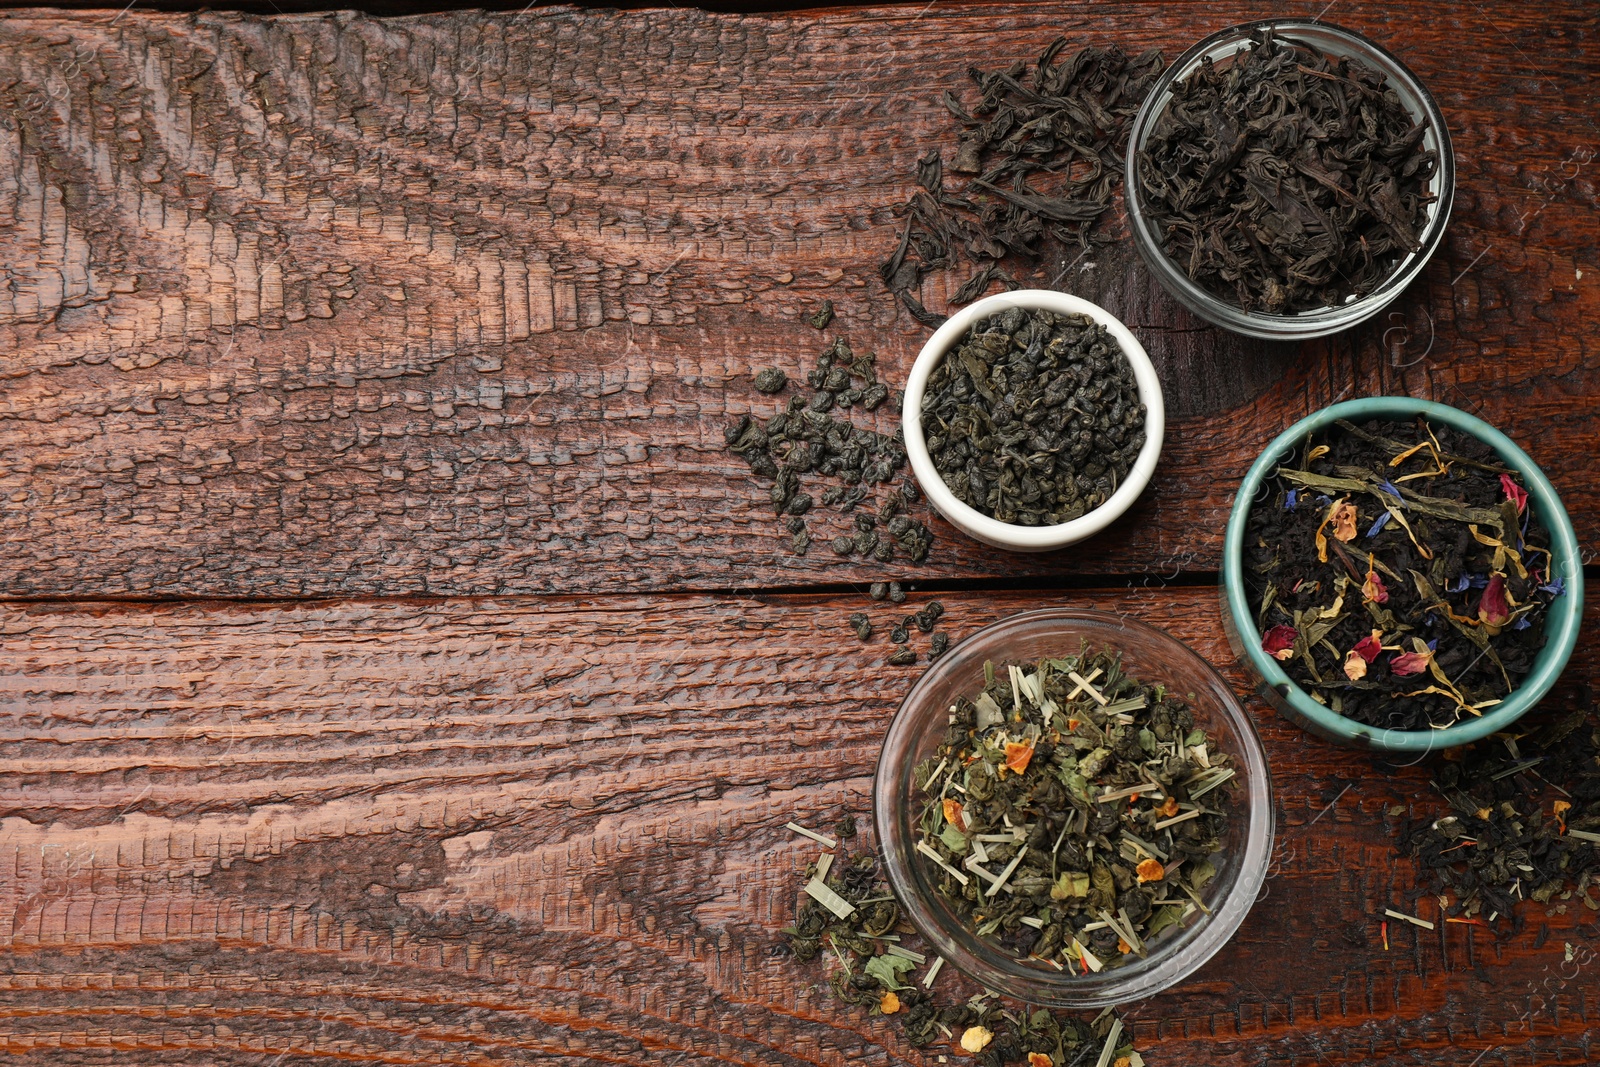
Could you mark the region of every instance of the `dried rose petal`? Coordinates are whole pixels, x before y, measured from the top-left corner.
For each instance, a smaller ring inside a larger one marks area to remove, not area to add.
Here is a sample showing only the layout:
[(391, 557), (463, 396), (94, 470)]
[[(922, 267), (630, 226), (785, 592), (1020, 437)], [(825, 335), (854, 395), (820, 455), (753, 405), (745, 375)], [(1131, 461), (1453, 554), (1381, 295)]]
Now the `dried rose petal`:
[(1262, 649), (1278, 660), (1287, 660), (1293, 657), (1293, 646), (1299, 632), (1292, 626), (1287, 624), (1279, 624), (1268, 630), (1263, 639)]
[(1357, 534), (1356, 526), (1359, 512), (1354, 504), (1345, 502), (1338, 505), (1335, 509), (1332, 516), (1335, 537), (1342, 542), (1348, 542), (1354, 539)]
[(1352, 681), (1358, 681), (1364, 678), (1368, 671), (1368, 662), (1359, 652), (1352, 650), (1345, 658), (1343, 668), (1345, 675)]
[(1362, 592), (1364, 600), (1380, 604), (1388, 603), (1389, 595), (1382, 577), (1374, 570), (1369, 570), (1362, 587)]
[(1434, 654), (1432, 650), (1420, 652), (1405, 652), (1395, 654), (1390, 661), (1390, 670), (1393, 675), (1402, 677), (1415, 675), (1427, 670), (1433, 658)]
[(1376, 660), (1382, 649), (1380, 636), (1376, 631), (1358, 642), (1352, 649), (1352, 653), (1357, 654), (1369, 664)]
[(1503, 626), (1511, 619), (1511, 609), (1505, 589), (1504, 577), (1497, 573), (1491, 576), (1483, 592), (1478, 609), (1478, 617), (1485, 625), (1495, 628)]
[(1508, 499), (1514, 501), (1519, 513), (1525, 511), (1529, 495), (1527, 491), (1517, 484), (1510, 474), (1501, 474), (1500, 483)]

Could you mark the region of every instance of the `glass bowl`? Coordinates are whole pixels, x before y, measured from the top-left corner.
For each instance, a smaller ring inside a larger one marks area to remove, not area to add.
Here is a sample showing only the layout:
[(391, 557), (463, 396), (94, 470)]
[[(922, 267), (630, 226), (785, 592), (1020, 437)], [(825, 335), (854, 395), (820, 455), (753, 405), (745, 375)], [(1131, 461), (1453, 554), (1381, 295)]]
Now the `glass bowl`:
[[(1144, 261), (1164, 287), (1186, 308), (1208, 321), (1245, 335), (1276, 340), (1307, 339), (1329, 335), (1371, 318), (1393, 301), (1418, 275), (1441, 242), (1451, 209), (1455, 184), (1455, 169), (1449, 132), (1436, 101), (1409, 69), (1385, 49), (1357, 33), (1315, 21), (1276, 19), (1246, 23), (1208, 36), (1182, 55), (1154, 84), (1132, 125), (1126, 161), (1125, 198), (1135, 243)], [(1145, 215), (1140, 156), (1158, 118), (1165, 112), (1176, 85), (1198, 69), (1206, 58), (1219, 66), (1251, 45), (1251, 34), (1264, 29), (1332, 57), (1352, 57), (1384, 75), (1402, 103), (1425, 128), (1422, 146), (1435, 152), (1438, 162), (1431, 188), (1437, 199), (1428, 207), (1428, 220), (1419, 233), (1420, 250), (1403, 256), (1383, 283), (1366, 295), (1340, 305), (1285, 315), (1246, 311), (1195, 284), (1163, 249), (1159, 231)]]
[[(957, 311), (925, 342), (908, 376), (902, 409), (902, 429), (907, 456), (918, 484), (938, 512), (963, 533), (991, 546), (1022, 552), (1040, 552), (1063, 548), (1096, 535), (1124, 514), (1144, 490), (1154, 473), (1162, 448), (1165, 429), (1163, 393), (1155, 367), (1141, 344), (1121, 321), (1091, 301), (1051, 290), (1019, 290), (987, 296)], [(1145, 406), (1145, 442), (1126, 478), (1102, 505), (1069, 522), (1044, 526), (1024, 526), (1000, 521), (965, 504), (945, 485), (929, 453), (921, 419), (922, 400), (932, 373), (977, 322), (1015, 307), (1067, 315), (1083, 315), (1104, 326), (1116, 340), (1132, 368), (1140, 401)]]
[[(1575, 648), (1583, 614), (1583, 567), (1576, 532), (1556, 490), (1531, 458), (1508, 437), (1482, 420), (1448, 405), (1407, 397), (1374, 397), (1345, 401), (1320, 410), (1292, 425), (1269, 445), (1248, 471), (1234, 500), (1226, 530), (1221, 575), (1226, 629), (1236, 654), (1260, 680), (1258, 693), (1284, 717), (1311, 733), (1336, 743), (1391, 753), (1424, 753), (1469, 743), (1508, 728), (1552, 689)], [(1342, 419), (1358, 423), (1372, 418), (1406, 422), (1420, 415), (1475, 437), (1489, 446), (1523, 478), (1534, 505), (1551, 535), (1552, 571), (1563, 579), (1566, 592), (1554, 601), (1546, 617), (1546, 642), (1527, 676), (1510, 696), (1477, 718), (1444, 728), (1425, 730), (1383, 729), (1347, 718), (1316, 701), (1292, 680), (1281, 664), (1264, 650), (1244, 582), (1244, 539), (1249, 516), (1274, 470), (1312, 435)]]
[[(1047, 609), (1018, 614), (978, 631), (931, 665), (903, 701), (891, 725), (875, 773), (873, 807), (888, 879), (907, 917), (941, 957), (979, 983), (1027, 1002), (1080, 1010), (1124, 1003), (1160, 992), (1185, 979), (1212, 957), (1235, 933), (1261, 891), (1269, 866), (1275, 818), (1265, 754), (1253, 724), (1224, 680), (1192, 650), (1166, 632), (1122, 616), (1089, 610)], [(1211, 858), (1219, 872), (1202, 894), (1212, 914), (1199, 912), (1149, 941), (1150, 955), (1098, 973), (1077, 975), (1013, 958), (965, 928), (938, 893), (927, 862), (915, 850), (913, 815), (919, 802), (913, 769), (935, 752), (947, 729), (949, 709), (956, 698), (982, 689), (984, 661), (1030, 661), (1077, 652), (1085, 641), (1093, 648), (1121, 652), (1128, 674), (1148, 684), (1162, 684), (1189, 700), (1195, 721), (1237, 762), (1238, 783), (1222, 805), (1230, 816), (1223, 850)]]

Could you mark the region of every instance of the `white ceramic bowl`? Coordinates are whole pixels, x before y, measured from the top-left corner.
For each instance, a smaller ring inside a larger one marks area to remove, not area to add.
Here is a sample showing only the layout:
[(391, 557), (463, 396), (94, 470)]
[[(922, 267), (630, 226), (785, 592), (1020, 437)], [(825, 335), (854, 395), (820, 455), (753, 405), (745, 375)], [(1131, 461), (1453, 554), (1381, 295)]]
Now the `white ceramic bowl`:
[[(927, 341), (913, 365), (905, 390), (902, 420), (906, 450), (917, 482), (939, 513), (967, 535), (992, 546), (1023, 552), (1042, 552), (1069, 546), (1098, 534), (1128, 510), (1148, 484), (1160, 456), (1165, 429), (1163, 397), (1156, 371), (1143, 347), (1121, 322), (1097, 305), (1077, 297), (1049, 290), (1020, 290), (984, 297), (953, 314)], [(1126, 479), (1103, 505), (1076, 519), (1056, 525), (1029, 527), (1002, 522), (982, 514), (959, 500), (941, 479), (928, 452), (919, 413), (929, 377), (946, 355), (975, 322), (1014, 307), (1088, 316), (1106, 327), (1131, 364), (1141, 402), (1146, 406), (1145, 442)]]

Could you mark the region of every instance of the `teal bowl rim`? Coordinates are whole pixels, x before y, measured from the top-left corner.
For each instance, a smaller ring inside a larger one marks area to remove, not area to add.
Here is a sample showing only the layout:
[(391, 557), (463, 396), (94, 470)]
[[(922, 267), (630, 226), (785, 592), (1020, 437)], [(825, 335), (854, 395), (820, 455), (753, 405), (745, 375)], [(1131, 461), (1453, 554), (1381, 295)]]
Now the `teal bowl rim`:
[[(1313, 729), (1337, 740), (1391, 752), (1428, 752), (1473, 742), (1511, 725), (1550, 691), (1573, 653), (1582, 621), (1583, 576), (1578, 542), (1571, 520), (1555, 489), (1531, 457), (1503, 433), (1477, 417), (1450, 406), (1410, 397), (1392, 396), (1355, 399), (1334, 404), (1296, 422), (1272, 441), (1248, 471), (1234, 499), (1226, 531), (1222, 568), (1226, 605), (1242, 657), (1295, 715), (1303, 716)], [(1547, 640), (1528, 676), (1509, 697), (1478, 718), (1442, 729), (1419, 731), (1381, 729), (1351, 720), (1312, 700), (1260, 646), (1259, 633), (1248, 605), (1241, 572), (1245, 526), (1254, 500), (1272, 469), (1307, 435), (1339, 419), (1408, 418), (1419, 414), (1479, 438), (1522, 475), (1552, 538), (1553, 570), (1565, 580), (1565, 593), (1552, 607), (1546, 621)]]

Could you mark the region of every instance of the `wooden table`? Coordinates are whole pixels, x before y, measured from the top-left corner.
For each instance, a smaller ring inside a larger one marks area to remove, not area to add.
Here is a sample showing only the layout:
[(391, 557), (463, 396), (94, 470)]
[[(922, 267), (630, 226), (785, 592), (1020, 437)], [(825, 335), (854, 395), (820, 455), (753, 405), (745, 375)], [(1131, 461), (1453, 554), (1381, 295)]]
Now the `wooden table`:
[[(866, 807), (880, 737), (918, 667), (892, 668), (844, 628), (872, 579), (899, 577), (946, 603), (952, 636), (1041, 604), (1095, 605), (1169, 627), (1248, 689), (1224, 641), (1214, 583), (1225, 511), (1248, 460), (1291, 420), (1344, 396), (1409, 392), (1478, 411), (1532, 451), (1564, 496), (1586, 543), (1600, 533), (1600, 267), (1596, 202), (1600, 14), (1583, 0), (1524, 5), (1327, 3), (977, 4), (922, 4), (751, 15), (546, 8), (381, 20), (346, 12), (283, 16), (12, 9), (0, 21), (0, 867), (0, 1053), (15, 1064), (921, 1063), (893, 1026), (834, 1004), (816, 972), (773, 953), (811, 847), (781, 827)], [(1318, 12), (1390, 45), (1438, 95), (1454, 133), (1460, 187), (1445, 246), (1390, 313), (1338, 337), (1295, 347), (1254, 343), (1203, 326), (1154, 288), (1122, 240), (1071, 266), (1061, 285), (1105, 304), (1139, 331), (1164, 375), (1172, 419), (1162, 469), (1133, 515), (1090, 545), (1040, 558), (987, 551), (936, 520), (933, 557), (920, 567), (794, 556), (742, 464), (720, 447), (728, 416), (770, 406), (747, 386), (753, 369), (807, 366), (822, 338), (798, 319), (833, 299), (840, 333), (901, 377), (927, 332), (897, 310), (876, 279), (919, 153), (952, 134), (937, 96), (969, 67), (1033, 58), (1055, 35), (1175, 54), (1208, 31), (1251, 16)], [(1472, 927), (1377, 926), (1385, 905), (1435, 914), (1394, 843), (1400, 821), (1437, 810), (1424, 766), (1398, 768), (1311, 740), (1253, 702), (1274, 769), (1280, 835), (1268, 890), (1230, 946), (1188, 983), (1128, 1015), (1149, 1064), (1500, 1064), (1594, 1062), (1596, 916), (1582, 907), (1529, 908), (1527, 931), (1501, 942)], [(1587, 637), (1552, 703), (1600, 680)]]

